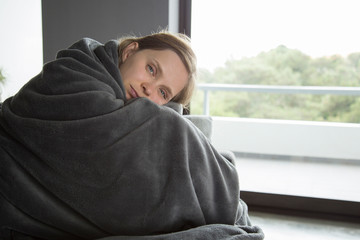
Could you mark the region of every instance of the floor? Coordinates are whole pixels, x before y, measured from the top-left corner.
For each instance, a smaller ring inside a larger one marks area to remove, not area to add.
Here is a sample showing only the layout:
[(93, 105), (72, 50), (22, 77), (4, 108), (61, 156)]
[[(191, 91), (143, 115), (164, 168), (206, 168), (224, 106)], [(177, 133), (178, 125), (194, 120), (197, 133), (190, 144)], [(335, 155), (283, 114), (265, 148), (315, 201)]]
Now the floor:
[(297, 217), (285, 216), (273, 214), (254, 212), (250, 212), (250, 217), (253, 225), (259, 226), (264, 232), (265, 236), (265, 240), (337, 240), (360, 240), (360, 224), (349, 223), (330, 221)]
[[(358, 185), (360, 181), (360, 164), (352, 164), (326, 163), (306, 161), (291, 161), (271, 159), (262, 159), (238, 158), (236, 164), (239, 175), (240, 186), (241, 190), (258, 191), (263, 192), (316, 197), (355, 201), (360, 202), (360, 191)], [(360, 240), (360, 224), (312, 219), (297, 217), (279, 215), (267, 213), (251, 212), (250, 208), (250, 216), (253, 224), (262, 228), (265, 234), (265, 240), (356, 240)]]

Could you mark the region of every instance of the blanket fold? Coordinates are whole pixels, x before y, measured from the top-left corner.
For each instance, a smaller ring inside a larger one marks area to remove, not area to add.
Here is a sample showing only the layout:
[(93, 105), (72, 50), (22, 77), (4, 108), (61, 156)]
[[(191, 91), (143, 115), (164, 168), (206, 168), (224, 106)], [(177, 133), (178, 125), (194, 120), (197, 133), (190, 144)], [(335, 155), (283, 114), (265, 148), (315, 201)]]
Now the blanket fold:
[(44, 65), (42, 72), (27, 83), (15, 96), (8, 99), (1, 106), (0, 121), (0, 239), (35, 239), (105, 239), (110, 240), (139, 239), (262, 239), (263, 235), (260, 229), (249, 224), (246, 206), (240, 201), (237, 171), (233, 165), (216, 151), (203, 134), (190, 122), (168, 107), (159, 106), (144, 98), (127, 101), (118, 66), (117, 41), (110, 41), (105, 44), (86, 38), (59, 52), (55, 60)]

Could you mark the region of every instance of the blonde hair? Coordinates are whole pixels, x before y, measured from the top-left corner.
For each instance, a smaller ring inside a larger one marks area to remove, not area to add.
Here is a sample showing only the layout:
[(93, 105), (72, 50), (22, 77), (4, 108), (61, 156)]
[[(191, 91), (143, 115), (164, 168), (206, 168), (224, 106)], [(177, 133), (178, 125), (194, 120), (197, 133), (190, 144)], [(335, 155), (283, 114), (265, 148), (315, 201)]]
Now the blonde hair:
[(188, 80), (187, 84), (171, 101), (179, 103), (185, 106), (189, 104), (195, 87), (195, 82), (197, 69), (196, 62), (196, 56), (192, 49), (190, 45), (190, 38), (183, 34), (179, 33), (176, 34), (165, 31), (160, 31), (160, 32), (149, 35), (142, 37), (137, 37), (133, 36), (120, 38), (119, 41), (119, 46), (118, 50), (119, 54), (119, 64), (122, 65), (122, 56), (123, 50), (130, 44), (134, 42), (138, 42), (139, 50), (149, 49), (154, 50), (172, 50), (178, 55), (185, 66), (188, 73)]

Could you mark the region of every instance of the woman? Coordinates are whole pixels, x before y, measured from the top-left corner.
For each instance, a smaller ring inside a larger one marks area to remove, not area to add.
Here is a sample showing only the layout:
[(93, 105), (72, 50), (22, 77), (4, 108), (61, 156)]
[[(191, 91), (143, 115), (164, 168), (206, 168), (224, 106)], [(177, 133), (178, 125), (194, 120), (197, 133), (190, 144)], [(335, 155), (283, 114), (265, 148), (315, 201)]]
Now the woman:
[(129, 99), (134, 97), (143, 96), (148, 98), (154, 102), (159, 104), (163, 104), (172, 101), (185, 105), (189, 103), (193, 92), (196, 72), (196, 57), (189, 44), (189, 40), (185, 35), (181, 34), (175, 35), (163, 32), (140, 38), (126, 38), (120, 39), (119, 52), (119, 67), (126, 92), (126, 98)]
[(44, 65), (42, 72), (27, 83), (15, 96), (8, 99), (1, 105), (0, 120), (0, 239), (223, 239), (235, 237), (239, 239), (262, 239), (263, 235), (260, 229), (249, 224), (246, 206), (239, 198), (238, 176), (234, 166), (217, 152), (199, 130), (177, 113), (162, 105), (170, 101), (188, 104), (192, 92), (195, 70), (195, 57), (185, 38), (166, 33), (160, 33), (140, 38), (133, 38), (120, 41), (110, 41), (103, 45), (93, 39), (82, 39), (67, 49), (60, 51), (55, 60)]

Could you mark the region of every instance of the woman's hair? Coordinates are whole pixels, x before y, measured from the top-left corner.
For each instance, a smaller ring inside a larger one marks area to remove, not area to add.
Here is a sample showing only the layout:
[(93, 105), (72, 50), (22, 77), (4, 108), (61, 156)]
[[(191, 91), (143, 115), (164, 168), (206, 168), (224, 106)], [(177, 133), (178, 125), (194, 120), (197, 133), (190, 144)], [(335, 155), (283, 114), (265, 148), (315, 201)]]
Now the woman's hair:
[(183, 34), (179, 33), (176, 34), (165, 31), (161, 31), (147, 36), (141, 37), (124, 37), (119, 39), (119, 63), (122, 64), (122, 56), (123, 51), (130, 43), (137, 42), (139, 47), (138, 50), (143, 50), (147, 49), (156, 50), (171, 50), (178, 55), (185, 66), (187, 70), (188, 74), (188, 83), (171, 101), (179, 103), (185, 106), (190, 102), (195, 86), (195, 81), (197, 68), (196, 63), (196, 57), (190, 45), (190, 38)]

